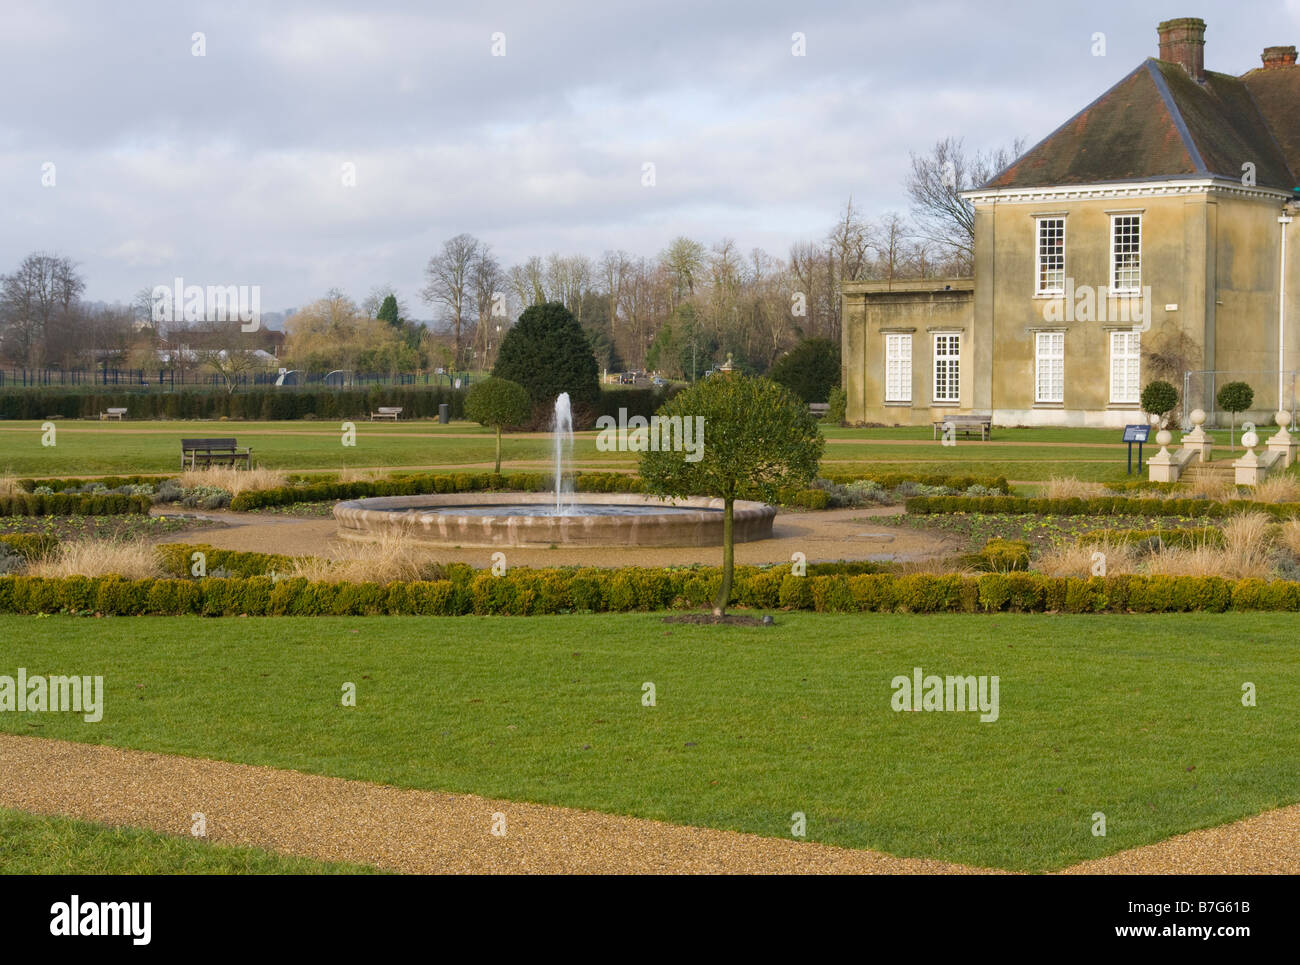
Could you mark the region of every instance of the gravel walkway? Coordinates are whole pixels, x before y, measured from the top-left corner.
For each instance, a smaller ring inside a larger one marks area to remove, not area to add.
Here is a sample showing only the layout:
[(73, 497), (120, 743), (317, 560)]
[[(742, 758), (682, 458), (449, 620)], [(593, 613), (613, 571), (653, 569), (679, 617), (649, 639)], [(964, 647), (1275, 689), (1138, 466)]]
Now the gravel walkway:
[[(256, 847), (330, 861), (349, 861), (409, 873), (751, 873), (957, 874), (998, 872), (932, 860), (900, 858), (873, 852), (540, 805), (493, 800), (471, 795), (411, 790), (283, 770), (23, 736), (0, 735), (0, 806), (179, 834), (189, 834), (195, 811), (205, 814), (208, 840)], [(1069, 867), (1064, 874), (1217, 874), (1300, 873), (1300, 804)], [(505, 835), (491, 833), (496, 814), (505, 816)]]
[[(972, 873), (973, 869), (936, 861), (898, 858), (871, 852), (554, 807), (484, 799), (479, 796), (410, 790), (267, 768), (29, 737), (0, 735), (0, 806), (112, 824), (127, 824), (175, 834), (189, 834), (194, 812), (203, 812), (209, 841), (257, 847), (330, 861), (349, 861), (410, 873), (851, 873), (859, 874)], [(492, 834), (493, 814), (505, 815), (505, 836)]]

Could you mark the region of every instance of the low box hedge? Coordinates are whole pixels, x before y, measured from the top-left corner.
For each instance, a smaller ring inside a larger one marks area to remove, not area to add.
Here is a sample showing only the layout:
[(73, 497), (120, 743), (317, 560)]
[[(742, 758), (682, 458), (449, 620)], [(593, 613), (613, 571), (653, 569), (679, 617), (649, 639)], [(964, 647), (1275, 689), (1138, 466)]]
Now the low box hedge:
[[(401, 583), (325, 583), (263, 575), (231, 578), (126, 580), (118, 577), (52, 579), (22, 576), (0, 576), (0, 612), (22, 614), (69, 612), (111, 615), (312, 615), (538, 615), (578, 611), (613, 612), (695, 609), (709, 605), (720, 583), (718, 568), (659, 569), (630, 567), (616, 570), (515, 568), (499, 578), (486, 571), (457, 570), (450, 579)], [(963, 575), (870, 573), (796, 576), (783, 567), (737, 567), (732, 605), (760, 609), (786, 608), (822, 612), (989, 613), (1009, 612), (1138, 613), (1300, 610), (1300, 582), (1249, 579), (1233, 581), (1215, 577), (1114, 576), (1079, 579), (1020, 572)]]
[(971, 497), (959, 496), (914, 496), (905, 501), (907, 513), (916, 515), (962, 513), (1056, 516), (1073, 516), (1124, 515), (1158, 517), (1222, 517), (1244, 512), (1264, 512), (1282, 520), (1300, 514), (1300, 503), (1270, 503), (1247, 500), (1218, 501), (1202, 499), (1163, 499), (1116, 496), (1058, 499), (1005, 496)]
[(69, 515), (100, 516), (134, 514), (147, 514), (151, 506), (149, 497), (118, 494), (94, 494), (72, 495), (61, 493), (49, 495), (37, 495), (33, 493), (23, 493), (9, 496), (0, 496), (0, 516), (54, 516)]

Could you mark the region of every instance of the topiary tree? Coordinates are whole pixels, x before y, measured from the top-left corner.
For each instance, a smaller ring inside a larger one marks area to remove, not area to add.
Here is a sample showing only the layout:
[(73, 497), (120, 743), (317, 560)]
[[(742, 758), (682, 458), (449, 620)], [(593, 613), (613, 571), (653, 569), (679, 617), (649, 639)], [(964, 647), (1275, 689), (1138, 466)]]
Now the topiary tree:
[(468, 418), (496, 430), (496, 453), (495, 472), (500, 474), (503, 427), (525, 426), (532, 414), (532, 403), (527, 391), (520, 384), (501, 378), (491, 377), (473, 385), (468, 392), (465, 402), (465, 413)]
[(1247, 411), (1253, 403), (1254, 397), (1253, 389), (1246, 383), (1238, 381), (1224, 384), (1219, 390), (1216, 397), (1217, 404), (1220, 409), (1231, 413), (1230, 447), (1235, 446), (1235, 417), (1237, 413)]
[(782, 487), (804, 487), (814, 478), (825, 443), (807, 405), (786, 388), (766, 378), (720, 373), (683, 391), (658, 410), (657, 417), (703, 418), (700, 456), (683, 450), (647, 451), (641, 455), (639, 470), (651, 493), (662, 496), (709, 496), (724, 500), (723, 581), (712, 612), (721, 617), (730, 599), (734, 566), (733, 509), (736, 498), (773, 501)]
[(572, 404), (594, 405), (600, 398), (598, 367), (589, 339), (576, 319), (561, 303), (547, 303), (531, 306), (524, 311), (502, 340), (492, 375), (522, 385), (535, 407), (549, 407), (562, 392), (568, 392)]
[(1161, 426), (1170, 412), (1175, 408), (1178, 402), (1178, 394), (1176, 388), (1168, 382), (1157, 380), (1151, 382), (1143, 389), (1140, 399), (1142, 410), (1149, 415), (1160, 417)]

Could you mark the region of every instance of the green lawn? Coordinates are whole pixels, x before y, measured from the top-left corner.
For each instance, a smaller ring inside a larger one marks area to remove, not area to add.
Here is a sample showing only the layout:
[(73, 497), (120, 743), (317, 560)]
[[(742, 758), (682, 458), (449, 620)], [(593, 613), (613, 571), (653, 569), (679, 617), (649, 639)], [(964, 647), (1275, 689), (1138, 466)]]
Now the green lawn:
[[(342, 445), (341, 423), (301, 422), (137, 422), (121, 424), (59, 420), (55, 446), (41, 446), (40, 422), (0, 422), (0, 473), (46, 477), (97, 474), (123, 474), (177, 471), (182, 437), (235, 437), (241, 445), (251, 445), (255, 462), (263, 467), (287, 470), (385, 466), (451, 466), (492, 463), (495, 455), (495, 437), (477, 424), (462, 422), (443, 427), (431, 421), (399, 424), (356, 422), (355, 446)], [(507, 437), (502, 452), (509, 468), (509, 460), (550, 460), (552, 443), (547, 435), (537, 434)], [(635, 465), (635, 459), (625, 454), (596, 452), (593, 434), (576, 448), (581, 464)]]
[[(57, 446), (42, 447), (40, 422), (0, 422), (0, 474), (54, 476), (175, 471), (179, 463), (179, 439), (189, 436), (229, 435), (253, 447), (256, 463), (268, 468), (296, 470), (386, 466), (450, 467), (489, 464), (495, 456), (493, 435), (476, 424), (463, 422), (442, 426), (435, 422), (356, 423), (356, 446), (342, 446), (341, 423), (305, 422), (154, 422), (102, 423), (86, 420), (58, 420)], [(1118, 429), (998, 429), (990, 442), (960, 438), (953, 447), (932, 440), (929, 428), (845, 429), (826, 426), (825, 469), (843, 471), (851, 469), (997, 475), (1019, 480), (1043, 480), (1055, 474), (1101, 481), (1125, 479), (1126, 446), (1117, 443)], [(504, 445), (505, 467), (541, 466), (551, 458), (551, 441), (547, 433), (507, 435)], [(594, 431), (576, 437), (574, 457), (578, 466), (630, 470), (636, 467), (636, 453), (597, 451)]]
[[(550, 803), (788, 837), (792, 812), (806, 813), (809, 840), (1014, 869), (1047, 870), (1300, 800), (1300, 746), (1293, 737), (1300, 710), (1300, 657), (1290, 614), (909, 616), (779, 613), (776, 628), (667, 626), (653, 614), (524, 618), (294, 618), (205, 620), (198, 618), (0, 618), (0, 672), (104, 674), (107, 692), (103, 722), (90, 725), (74, 714), (0, 714), (0, 730), (207, 757), (406, 786)], [(893, 712), (890, 681), (918, 666), (937, 674), (999, 675), (1000, 718), (981, 724), (975, 714)], [(344, 682), (357, 684), (358, 706), (339, 706)], [(1258, 707), (1241, 706), (1241, 684), (1257, 685)], [(1108, 836), (1090, 834), (1095, 811), (1106, 813)], [(657, 687), (657, 707), (641, 706), (643, 682)]]
[(321, 862), (252, 848), (214, 845), (195, 839), (134, 828), (112, 827), (60, 817), (39, 816), (0, 807), (0, 874), (30, 875), (60, 874), (146, 875), (161, 874), (319, 874), (375, 873), (375, 869), (364, 866)]

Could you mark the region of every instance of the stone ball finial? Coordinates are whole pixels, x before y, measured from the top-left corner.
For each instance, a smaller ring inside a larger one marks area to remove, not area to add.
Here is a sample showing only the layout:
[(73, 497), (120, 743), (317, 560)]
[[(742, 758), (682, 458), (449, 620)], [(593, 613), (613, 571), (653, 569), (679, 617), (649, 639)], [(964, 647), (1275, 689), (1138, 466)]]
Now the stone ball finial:
[(1161, 429), (1156, 435), (1156, 441), (1160, 446), (1165, 447), (1169, 445), (1173, 439), (1172, 433), (1166, 429)]
[(1246, 433), (1241, 437), (1241, 441), (1244, 447), (1248, 449), (1252, 449), (1259, 443), (1257, 432), (1251, 431)]
[(1291, 419), (1290, 413), (1280, 409), (1274, 416), (1275, 422), (1280, 428), (1285, 429), (1289, 426)]
[(1199, 426), (1203, 425), (1206, 419), (1206, 414), (1204, 410), (1197, 408), (1190, 413), (1190, 422), (1195, 426)]

